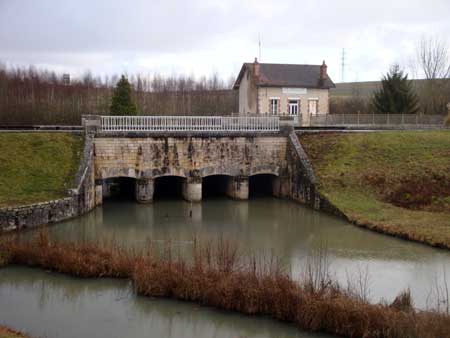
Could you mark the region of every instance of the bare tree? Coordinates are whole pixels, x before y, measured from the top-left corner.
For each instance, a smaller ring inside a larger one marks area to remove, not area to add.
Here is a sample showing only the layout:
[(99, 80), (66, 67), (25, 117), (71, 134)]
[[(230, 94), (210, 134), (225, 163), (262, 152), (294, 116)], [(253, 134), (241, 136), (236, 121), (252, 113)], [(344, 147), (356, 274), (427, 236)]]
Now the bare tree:
[(450, 99), (450, 44), (446, 41), (438, 37), (431, 36), (422, 38), (417, 45), (415, 58), (411, 64), (415, 74), (426, 79), (426, 81), (417, 82), (416, 89), (420, 98), (422, 111), (429, 114), (444, 114), (446, 111), (446, 106)]
[[(101, 78), (87, 70), (80, 78), (72, 78), (69, 85), (63, 82), (61, 75), (47, 70), (39, 70), (32, 66), (28, 68), (8, 67), (0, 62), (0, 124), (79, 124), (81, 120), (81, 115), (86, 113), (99, 114), (107, 112), (110, 106), (113, 88), (118, 80), (117, 75), (112, 75)], [(175, 75), (165, 77), (157, 74), (149, 75), (134, 74), (130, 76), (131, 83), (133, 87), (133, 98), (137, 105), (139, 113), (145, 115), (200, 115), (211, 114), (226, 115), (236, 111), (237, 103), (237, 92), (230, 89), (226, 82), (216, 74), (198, 79), (193, 76)]]
[(450, 77), (450, 47), (447, 42), (437, 37), (423, 37), (419, 43), (416, 51), (417, 55), (416, 57), (421, 69), (426, 79), (442, 79)]

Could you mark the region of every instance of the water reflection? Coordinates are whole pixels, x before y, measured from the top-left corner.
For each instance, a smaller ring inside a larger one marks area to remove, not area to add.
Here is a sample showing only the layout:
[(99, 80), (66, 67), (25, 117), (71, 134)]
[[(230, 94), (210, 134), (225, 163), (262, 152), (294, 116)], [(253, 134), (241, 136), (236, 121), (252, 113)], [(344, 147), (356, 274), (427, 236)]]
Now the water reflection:
[(372, 300), (379, 301), (382, 297), (390, 301), (399, 292), (410, 287), (418, 307), (425, 307), (427, 296), (436, 276), (443, 275), (443, 268), (450, 274), (450, 256), (448, 252), (431, 248), (420, 244), (404, 241), (356, 227), (341, 219), (303, 207), (293, 202), (269, 198), (262, 198), (246, 201), (234, 201), (223, 198), (207, 199), (198, 205), (178, 200), (157, 201), (152, 205), (142, 205), (131, 202), (110, 202), (83, 217), (50, 227), (50, 234), (56, 238), (83, 241), (100, 239), (119, 242), (129, 247), (141, 247), (150, 239), (157, 244), (170, 239), (172, 244), (181, 250), (190, 250), (194, 236), (209, 241), (222, 236), (238, 243), (243, 250), (266, 255), (272, 253), (283, 258), (295, 278), (299, 276), (303, 265), (305, 256), (313, 249), (326, 245), (332, 262), (332, 269), (337, 279), (343, 283), (361, 269), (367, 269), (369, 274)]

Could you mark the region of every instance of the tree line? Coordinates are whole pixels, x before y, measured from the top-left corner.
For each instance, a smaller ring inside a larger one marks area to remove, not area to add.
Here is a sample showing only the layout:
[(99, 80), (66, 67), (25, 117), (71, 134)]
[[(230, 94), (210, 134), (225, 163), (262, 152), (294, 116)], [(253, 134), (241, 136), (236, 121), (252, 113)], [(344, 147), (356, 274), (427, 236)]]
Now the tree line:
[[(114, 90), (120, 77), (116, 76), (100, 78), (87, 71), (81, 78), (71, 80), (69, 84), (64, 81), (62, 74), (44, 70), (38, 70), (34, 67), (24, 68), (10, 68), (0, 64), (0, 124), (60, 124), (75, 125), (81, 123), (81, 114), (109, 114)], [(226, 82), (215, 73), (208, 77), (196, 78), (192, 76), (181, 76), (177, 75), (164, 77), (159, 75), (145, 76), (138, 74), (127, 77), (131, 84), (131, 94), (137, 113), (145, 115), (226, 115), (237, 111), (238, 98), (236, 93), (231, 89), (232, 79)]]

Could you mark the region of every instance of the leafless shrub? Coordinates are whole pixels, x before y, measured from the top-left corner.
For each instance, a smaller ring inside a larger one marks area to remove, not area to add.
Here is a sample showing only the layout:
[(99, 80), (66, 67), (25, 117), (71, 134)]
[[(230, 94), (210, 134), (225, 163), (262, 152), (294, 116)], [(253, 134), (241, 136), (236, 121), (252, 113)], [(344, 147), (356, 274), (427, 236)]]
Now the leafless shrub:
[(329, 288), (333, 283), (332, 277), (330, 271), (330, 262), (329, 255), (327, 247), (323, 242), (318, 247), (312, 250), (307, 254), (306, 259), (305, 265), (303, 269), (302, 283), (305, 289), (313, 293), (319, 293), (323, 292)]
[[(0, 124), (81, 124), (81, 114), (108, 114), (113, 90), (119, 76), (114, 75), (101, 78), (87, 71), (81, 78), (74, 78), (69, 85), (64, 83), (62, 75), (45, 70), (38, 70), (33, 67), (26, 68), (8, 68), (0, 63)], [(179, 75), (163, 77), (157, 74), (150, 76), (145, 76), (139, 74), (128, 76), (134, 88), (132, 94), (140, 115), (200, 115), (229, 114), (237, 111), (237, 97), (236, 92), (232, 90), (229, 82), (225, 82), (215, 73), (208, 77), (197, 78)]]
[(433, 283), (428, 293), (427, 298), (427, 308), (431, 310), (435, 311), (439, 313), (444, 313), (450, 316), (450, 296), (446, 270), (444, 266), (443, 269), (442, 276), (441, 280), (436, 274), (433, 279)]
[(447, 41), (435, 36), (424, 36), (418, 43), (416, 47), (416, 54), (411, 63), (411, 67), (416, 77), (424, 78), (428, 81), (423, 81), (417, 82), (416, 89), (420, 99), (421, 111), (427, 114), (446, 114), (446, 106), (450, 101), (450, 45)]
[(368, 114), (372, 113), (369, 100), (358, 96), (353, 96), (349, 97), (330, 97), (330, 114)]
[(356, 273), (351, 274), (346, 270), (347, 280), (347, 286), (346, 291), (349, 296), (354, 297), (359, 300), (363, 302), (368, 302), (370, 298), (370, 277), (369, 270), (368, 266), (362, 267), (363, 266), (358, 266)]

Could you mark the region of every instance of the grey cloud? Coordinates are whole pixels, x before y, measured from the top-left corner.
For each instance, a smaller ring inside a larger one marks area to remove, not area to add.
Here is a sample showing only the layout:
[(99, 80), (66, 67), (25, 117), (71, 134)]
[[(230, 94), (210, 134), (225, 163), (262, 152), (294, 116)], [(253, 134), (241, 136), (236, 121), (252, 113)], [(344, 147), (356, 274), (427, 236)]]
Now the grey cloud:
[(128, 71), (141, 71), (142, 64), (151, 63), (151, 70), (166, 69), (190, 69), (201, 71), (216, 69), (225, 76), (241, 62), (250, 61), (257, 53), (257, 37), (261, 34), (265, 62), (319, 62), (324, 58), (330, 61), (330, 71), (337, 78), (340, 49), (348, 47), (353, 70), (362, 80), (385, 71), (386, 54), (398, 54), (398, 59), (405, 58), (406, 48), (412, 40), (418, 40), (422, 33), (433, 33), (444, 37), (450, 35), (450, 0), (380, 0), (376, 1), (346, 0), (339, 1), (313, 0), (239, 0), (182, 1), (178, 0), (156, 1), (80, 0), (0, 0), (0, 60), (22, 64), (33, 63), (83, 71), (89, 67), (94, 72), (119, 72), (128, 67)]

